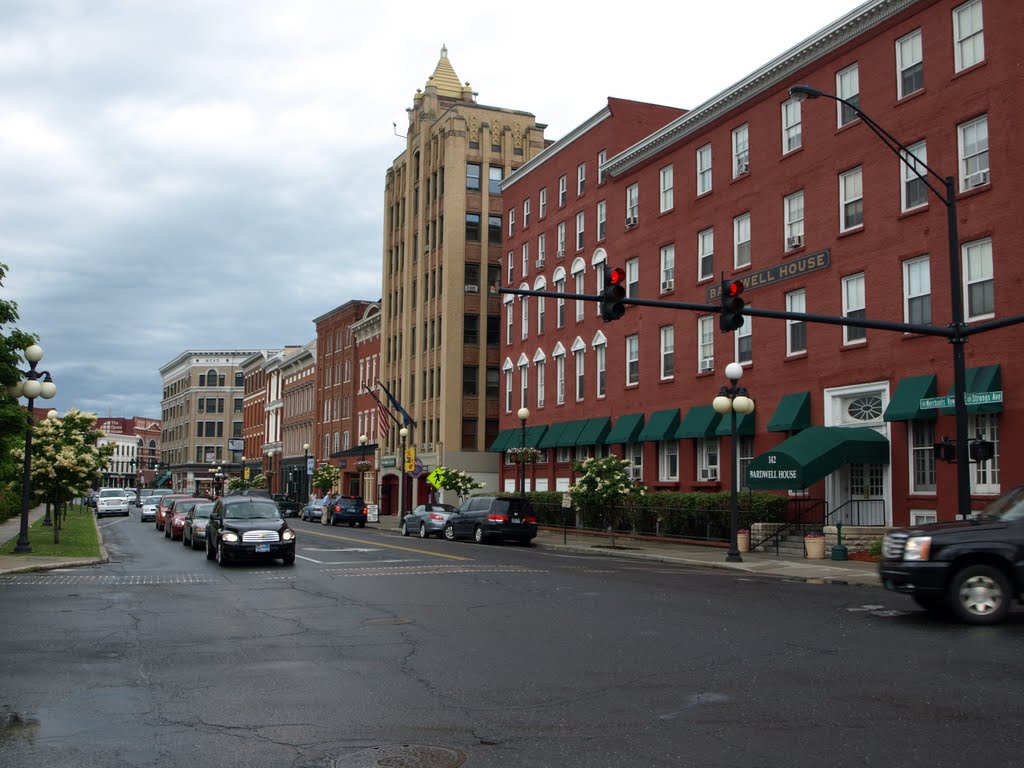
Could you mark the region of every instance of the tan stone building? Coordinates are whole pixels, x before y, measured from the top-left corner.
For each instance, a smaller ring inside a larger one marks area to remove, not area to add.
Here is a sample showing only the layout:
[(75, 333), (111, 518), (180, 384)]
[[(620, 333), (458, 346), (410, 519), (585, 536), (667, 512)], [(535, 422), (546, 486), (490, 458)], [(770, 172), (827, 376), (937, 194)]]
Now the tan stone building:
[[(501, 269), (503, 231), (514, 224), (503, 212), (500, 184), (503, 178), (545, 149), (544, 127), (528, 112), (481, 105), (469, 84), (461, 84), (444, 50), (423, 91), (417, 91), (409, 115), (405, 150), (396, 158), (386, 176), (382, 286), (381, 379), (413, 419), (406, 442), (415, 480), (408, 482), (403, 494), (406, 507), (426, 496), (426, 473), (442, 464), (466, 470), (492, 490), (497, 488), (498, 457), (486, 451), (499, 432), (499, 383), (500, 301), (495, 289)], [(402, 441), (397, 427), (382, 447), (382, 492), (390, 497), (397, 487)]]
[(315, 455), (314, 430), (316, 395), (316, 341), (313, 340), (291, 354), (280, 363), (282, 394), (281, 439), (282, 454), (280, 463), (282, 476), (281, 491), (293, 499), (305, 502), (310, 492), (306, 469), (306, 458)]

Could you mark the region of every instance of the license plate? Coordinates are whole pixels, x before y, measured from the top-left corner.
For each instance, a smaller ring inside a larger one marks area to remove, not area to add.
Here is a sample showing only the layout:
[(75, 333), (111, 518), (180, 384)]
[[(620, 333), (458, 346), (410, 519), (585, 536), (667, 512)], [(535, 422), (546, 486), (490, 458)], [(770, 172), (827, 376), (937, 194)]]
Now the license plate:
[(256, 544), (255, 549), (256, 553), (263, 553), (270, 552), (270, 544)]
[(513, 524), (521, 524), (522, 521), (519, 519), (513, 518), (509, 521)]

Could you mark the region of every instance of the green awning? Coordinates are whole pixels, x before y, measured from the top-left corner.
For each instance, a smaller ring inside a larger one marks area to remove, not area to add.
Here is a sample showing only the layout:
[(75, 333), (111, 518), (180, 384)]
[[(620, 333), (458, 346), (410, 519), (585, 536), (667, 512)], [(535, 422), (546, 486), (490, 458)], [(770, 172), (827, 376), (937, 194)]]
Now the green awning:
[(604, 445), (605, 438), (611, 428), (610, 417), (596, 417), (588, 420), (576, 441), (576, 446)]
[[(739, 436), (752, 436), (755, 434), (754, 421), (754, 413), (742, 414), (736, 413), (737, 427), (737, 432)], [(716, 436), (727, 437), (731, 436), (731, 416), (722, 416), (715, 432)]]
[(650, 418), (638, 436), (638, 442), (655, 442), (674, 439), (679, 423), (679, 408), (656, 411)]
[(588, 421), (587, 418), (568, 422), (561, 434), (557, 439), (555, 447), (572, 447), (578, 444), (577, 441)]
[(508, 446), (509, 442), (515, 434), (520, 432), (520, 428), (509, 428), (501, 431), (495, 439), (489, 449), (490, 452), (503, 452)]
[(157, 478), (154, 484), (157, 488), (158, 487), (168, 482), (172, 479), (172, 472), (168, 471)]
[(721, 415), (716, 412), (711, 405), (692, 406), (687, 413), (675, 434), (676, 439), (692, 438), (700, 439), (714, 437)]
[[(965, 373), (966, 393), (977, 394), (1001, 391), (1001, 373), (999, 364), (967, 369)], [(978, 404), (967, 404), (967, 413), (997, 413), (1003, 411), (1001, 402)], [(955, 415), (955, 406), (942, 407), (942, 415)], [(947, 395), (952, 396), (954, 392), (953, 386)]]
[(933, 373), (920, 376), (903, 378), (898, 383), (891, 399), (883, 415), (884, 421), (934, 420), (937, 416), (937, 408), (923, 409), (919, 406), (921, 398), (935, 397), (937, 378)]
[(624, 415), (618, 418), (608, 435), (605, 438), (605, 444), (622, 444), (638, 442), (637, 438), (643, 427), (644, 421), (644, 415), (642, 414), (634, 414)]
[(810, 392), (805, 392), (784, 394), (767, 426), (767, 432), (794, 432), (810, 427)]
[(541, 441), (538, 447), (542, 449), (555, 448), (558, 444), (558, 439), (569, 422), (559, 422), (549, 426), (547, 431)]
[(836, 427), (812, 426), (796, 434), (769, 451), (753, 459), (747, 467), (746, 486), (755, 490), (804, 489), (819, 481), (840, 467), (849, 464), (889, 464), (889, 442), (886, 437), (872, 429), (864, 427)]
[[(548, 429), (547, 425), (527, 426), (525, 441), (526, 447), (539, 448), (539, 443)], [(505, 449), (517, 446), (522, 442), (521, 430), (518, 442), (516, 438), (511, 439)]]

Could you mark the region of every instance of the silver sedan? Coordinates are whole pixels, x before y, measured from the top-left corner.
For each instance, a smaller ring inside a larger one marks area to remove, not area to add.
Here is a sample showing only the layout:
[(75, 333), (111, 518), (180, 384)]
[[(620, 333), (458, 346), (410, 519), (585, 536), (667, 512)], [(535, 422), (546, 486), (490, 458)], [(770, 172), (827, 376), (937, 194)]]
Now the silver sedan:
[(442, 538), (445, 524), (451, 514), (458, 510), (453, 505), (432, 503), (420, 505), (404, 516), (400, 528), (403, 535), (407, 536), (414, 532), (418, 534), (420, 538), (426, 538), (432, 535)]

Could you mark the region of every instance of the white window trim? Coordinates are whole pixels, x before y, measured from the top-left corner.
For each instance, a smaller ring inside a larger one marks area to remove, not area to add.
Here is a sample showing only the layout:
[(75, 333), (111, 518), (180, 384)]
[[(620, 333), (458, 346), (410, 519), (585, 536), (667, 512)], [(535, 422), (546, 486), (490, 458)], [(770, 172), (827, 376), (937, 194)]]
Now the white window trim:
[[(734, 268), (746, 267), (752, 265), (752, 231), (751, 216), (750, 212), (746, 212), (733, 218)], [(743, 262), (740, 261), (740, 246), (743, 242), (749, 245), (748, 250), (747, 260)], [(744, 221), (746, 222), (746, 231), (747, 239), (741, 242), (740, 239), (740, 230), (741, 226)]]
[[(839, 214), (840, 232), (851, 232), (863, 228), (865, 219), (863, 208), (864, 195), (863, 178), (863, 166), (857, 166), (839, 174)], [(861, 200), (861, 222), (847, 227), (845, 213), (846, 205)], [(845, 194), (845, 181), (847, 177), (859, 173), (861, 190), (860, 196), (846, 199)]]
[(659, 175), (660, 183), (660, 213), (664, 213), (673, 209), (674, 205), (674, 175), (673, 166), (671, 164), (660, 169)]
[[(697, 331), (698, 373), (706, 373), (714, 370), (715, 348), (714, 315), (709, 315), (698, 318), (697, 327)], [(705, 356), (706, 347), (710, 347), (710, 356)], [(705, 338), (704, 327), (706, 325), (710, 327), (706, 328), (709, 332)], [(704, 340), (706, 338), (711, 339), (707, 345)]]
[[(923, 140), (907, 147), (907, 152), (900, 152), (899, 166), (900, 170), (900, 186), (901, 212), (906, 212), (923, 208), (929, 204), (928, 190), (926, 183), (924, 201), (912, 207), (908, 207), (907, 196), (907, 184), (927, 176), (927, 170), (925, 166), (927, 162), (927, 142)], [(915, 169), (921, 174), (915, 173)]]
[[(787, 357), (807, 354), (806, 337), (806, 330), (808, 323), (804, 320), (786, 319), (786, 339)], [(806, 313), (806, 289), (798, 289), (785, 294), (786, 307), (787, 312), (801, 312)], [(794, 349), (792, 345), (792, 339), (791, 328), (798, 324), (802, 324), (805, 329), (805, 346), (801, 349)], [(800, 306), (796, 307), (799, 302)]]
[[(967, 177), (974, 174), (967, 174), (966, 164), (967, 158), (965, 155), (965, 141), (964, 134), (967, 129), (984, 121), (986, 128), (986, 144), (989, 145), (988, 136), (987, 113), (978, 116), (958, 125), (957, 130), (958, 152), (958, 162), (959, 188), (961, 192), (967, 191)], [(991, 157), (989, 156), (984, 168), (979, 168), (977, 172), (981, 172), (990, 173), (990, 163)], [(988, 153), (991, 149), (984, 150)]]
[(961, 19), (961, 13), (975, 7), (982, 8), (982, 0), (972, 0), (952, 9), (953, 24), (954, 72), (958, 73), (975, 66), (985, 61), (984, 40), (984, 18), (982, 14), (981, 26), (979, 30), (969, 36), (981, 35), (981, 52), (978, 60), (969, 64), (963, 64), (963, 58), (961, 44), (966, 38), (961, 33), (960, 27)]
[[(698, 242), (697, 255), (698, 264), (697, 266), (698, 278), (699, 281), (714, 279), (714, 228), (709, 228), (697, 233)], [(709, 257), (710, 267), (706, 275), (702, 271), (702, 263), (705, 257)], [(709, 238), (711, 247), (710, 251), (704, 252), (705, 239), (704, 234), (710, 234)]]
[[(699, 147), (696, 151), (696, 195), (700, 196), (711, 192), (713, 188), (713, 175), (712, 173), (713, 163), (711, 143)], [(706, 178), (706, 188), (702, 187), (704, 178)]]
[[(836, 94), (844, 99), (850, 100), (855, 96), (859, 97), (859, 63), (855, 62), (836, 73)], [(855, 72), (857, 83), (857, 88), (855, 92), (849, 93), (844, 92), (842, 81), (843, 76), (851, 72)], [(856, 122), (860, 119), (855, 113), (852, 119), (846, 122), (843, 121), (843, 110), (845, 105), (841, 102), (836, 102), (837, 114), (837, 129)]]
[[(625, 382), (626, 386), (635, 386), (639, 384), (640, 375), (639, 366), (639, 335), (630, 335), (625, 338)], [(630, 380), (630, 367), (632, 362), (636, 362), (637, 373), (635, 382)]]
[(897, 100), (902, 99), (914, 93), (918, 93), (921, 89), (906, 93), (903, 92), (903, 82), (902, 73), (907, 69), (916, 65), (919, 61), (914, 61), (907, 65), (902, 61), (902, 43), (916, 36), (920, 39), (921, 56), (920, 61), (923, 65), (923, 36), (921, 28), (918, 28), (898, 39), (895, 43), (896, 67), (896, 78)]
[(983, 278), (994, 282), (994, 258), (992, 240), (991, 236), (961, 244), (961, 258), (963, 279), (963, 301), (965, 320), (975, 321), (993, 318), (995, 315), (994, 311), (975, 315), (970, 314), (969, 290), (972, 284), (982, 281), (976, 280), (972, 283), (969, 277), (969, 248), (976, 246), (981, 247), (987, 244), (989, 256), (987, 263), (991, 276)]
[[(905, 260), (902, 265), (903, 281), (903, 300), (904, 322), (911, 323), (910, 314), (910, 303), (911, 299), (920, 298), (927, 296), (929, 297), (929, 306), (931, 306), (931, 298), (932, 294), (930, 282), (930, 259), (929, 255), (924, 255)], [(927, 264), (926, 274), (928, 283), (927, 291), (912, 295), (910, 287), (910, 269), (912, 265), (923, 263)]]
[[(674, 325), (662, 326), (659, 330), (659, 380), (664, 381), (670, 381), (674, 379), (675, 363)], [(666, 366), (666, 358), (668, 354), (672, 355), (673, 364), (672, 369), (672, 373), (666, 374), (665, 370)], [(666, 341), (666, 331), (671, 331), (670, 335), (671, 349), (667, 348)]]
[[(749, 173), (749, 124), (745, 123), (732, 130), (732, 156), (733, 178), (736, 178), (744, 174)], [(742, 132), (743, 138), (743, 142), (746, 146), (741, 151), (739, 144), (738, 138)]]
[[(843, 277), (841, 281), (842, 305), (842, 316), (845, 317), (852, 311), (866, 310), (866, 276), (863, 272)], [(853, 306), (849, 304), (849, 292), (848, 287), (856, 280), (862, 284), (863, 300), (859, 306)], [(848, 334), (849, 326), (843, 326), (843, 345), (861, 344), (866, 343), (866, 333), (864, 338), (850, 339)]]

